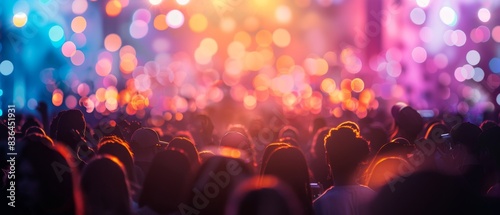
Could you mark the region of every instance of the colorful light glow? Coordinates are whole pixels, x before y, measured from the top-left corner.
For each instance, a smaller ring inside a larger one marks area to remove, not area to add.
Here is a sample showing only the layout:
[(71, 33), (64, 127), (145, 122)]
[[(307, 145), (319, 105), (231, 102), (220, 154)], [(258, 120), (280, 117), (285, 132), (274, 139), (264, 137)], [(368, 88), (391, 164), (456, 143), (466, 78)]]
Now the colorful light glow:
[(169, 27), (176, 29), (176, 28), (180, 28), (184, 23), (184, 16), (182, 12), (178, 10), (172, 10), (166, 14), (166, 23), (167, 23)]
[(3, 60), (0, 64), (0, 73), (5, 76), (11, 75), (14, 70), (14, 66), (12, 62), (8, 60)]
[(13, 20), (12, 21), (15, 27), (21, 28), (21, 27), (25, 26), (28, 20), (26, 13), (22, 12), (18, 12), (13, 16)]
[(448, 7), (442, 7), (440, 10), (439, 15), (443, 23), (450, 26), (454, 26), (457, 24), (458, 18), (456, 12), (452, 8)]

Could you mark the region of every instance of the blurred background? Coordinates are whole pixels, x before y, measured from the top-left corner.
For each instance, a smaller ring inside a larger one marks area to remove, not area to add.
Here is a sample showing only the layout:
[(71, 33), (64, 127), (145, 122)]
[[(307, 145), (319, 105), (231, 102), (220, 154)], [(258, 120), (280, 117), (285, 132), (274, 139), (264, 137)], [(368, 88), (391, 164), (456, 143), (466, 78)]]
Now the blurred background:
[(217, 121), (234, 122), (272, 115), (299, 120), (311, 120), (315, 117), (361, 120), (389, 113), (391, 106), (397, 102), (404, 102), (411, 105), (425, 117), (437, 116), (446, 113), (459, 113), (470, 121), (479, 122), (487, 118), (497, 120), (500, 106), (500, 16), (500, 1), (489, 0), (203, 0), (8, 0), (0, 2), (0, 107), (14, 103), (19, 113), (38, 115), (36, 109), (40, 102), (47, 102), (49, 113), (76, 107), (95, 119), (120, 116), (132, 116), (152, 126), (160, 127), (170, 123), (183, 123), (191, 113), (207, 113)]

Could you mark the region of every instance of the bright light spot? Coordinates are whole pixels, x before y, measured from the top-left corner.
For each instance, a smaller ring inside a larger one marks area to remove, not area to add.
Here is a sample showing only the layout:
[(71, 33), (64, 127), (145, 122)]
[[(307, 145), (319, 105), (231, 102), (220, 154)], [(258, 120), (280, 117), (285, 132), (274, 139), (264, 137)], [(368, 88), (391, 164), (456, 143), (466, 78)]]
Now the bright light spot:
[(145, 22), (141, 20), (135, 20), (137, 21), (133, 21), (131, 25), (130, 24), (129, 32), (132, 38), (137, 39), (138, 39), (142, 38), (146, 36), (148, 32), (148, 24)]
[(150, 4), (155, 5), (160, 5), (158, 4), (162, 3), (163, 0), (149, 0)]
[(14, 68), (14, 67), (11, 61), (7, 60), (5, 60), (0, 63), (0, 73), (5, 76), (7, 76), (11, 74), (13, 72)]
[(498, 103), (500, 106), (500, 94), (498, 94), (496, 98), (497, 105)]
[(119, 15), (122, 9), (122, 5), (120, 1), (116, 0), (111, 0), (106, 4), (105, 11), (106, 9), (106, 14), (111, 17), (114, 17)]
[(74, 43), (70, 41), (68, 41), (64, 43), (61, 50), (62, 50), (63, 55), (66, 57), (72, 57), (76, 52), (76, 47)]
[(176, 0), (176, 2), (180, 5), (186, 5), (191, 1), (189, 0)]
[(272, 33), (266, 30), (261, 30), (256, 34), (255, 39), (258, 45), (262, 47), (268, 47), (273, 41), (273, 37)]
[(452, 8), (448, 7), (442, 7), (439, 14), (442, 22), (447, 25), (451, 26), (455, 26), (457, 23), (457, 15), (455, 11)]
[(422, 47), (417, 47), (413, 49), (412, 53), (412, 57), (415, 62), (420, 63), (424, 63), (427, 58), (427, 54), (426, 50)]
[(155, 29), (162, 31), (162, 30), (166, 30), (168, 27), (167, 23), (166, 22), (166, 15), (162, 14), (161, 14), (157, 16), (156, 16), (154, 20), (154, 25)]
[(71, 23), (71, 29), (76, 33), (82, 33), (86, 28), (87, 27), (87, 23), (85, 18), (81, 16), (78, 16), (74, 18)]
[(466, 58), (467, 62), (472, 65), (476, 65), (478, 64), (480, 60), (480, 56), (479, 52), (475, 51), (477, 50), (472, 50), (467, 53)]
[(54, 106), (58, 106), (62, 105), (63, 101), (63, 99), (64, 95), (62, 91), (58, 89), (57, 89), (53, 91), (52, 100), (52, 102)]
[(283, 24), (289, 23), (292, 17), (292, 13), (289, 7), (285, 5), (281, 5), (279, 6), (278, 6), (275, 12), (275, 16), (276, 20), (280, 23), (285, 23)]
[(72, 9), (73, 13), (78, 15), (82, 14), (87, 10), (88, 6), (87, 0), (74, 0), (72, 4)]
[(363, 80), (359, 78), (356, 78), (351, 81), (351, 87), (352, 91), (359, 93), (360, 92), (364, 90), (364, 87), (365, 85)]
[(54, 42), (58, 42), (64, 38), (64, 31), (62, 27), (57, 25), (51, 27), (49, 31), (49, 38)]
[(500, 43), (500, 26), (495, 26), (492, 31), (492, 36), (494, 41), (498, 43)]
[(461, 30), (454, 30), (450, 35), (450, 40), (452, 43), (453, 44), (459, 47), (463, 46), (466, 43), (467, 37), (463, 31)]
[(108, 35), (107, 35), (104, 41), (104, 45), (105, 49), (111, 52), (115, 52), (115, 51), (119, 50), (122, 44), (122, 41), (119, 35), (115, 34), (110, 34)]
[(233, 18), (229, 17), (224, 17), (220, 19), (219, 25), (220, 27), (223, 32), (231, 32), (235, 29), (236, 25), (237, 25), (235, 20)]
[(151, 14), (149, 10), (140, 8), (142, 9), (139, 9), (134, 12), (132, 20), (134, 21), (139, 20), (141, 20), (147, 23), (149, 23), (151, 19)]
[(497, 74), (500, 73), (500, 58), (492, 58), (489, 62), (489, 66), (492, 72)]
[(329, 94), (334, 92), (336, 88), (336, 83), (333, 79), (329, 78), (325, 78), (321, 83), (321, 87), (320, 85), (322, 91)]
[(286, 47), (290, 44), (291, 40), (291, 36), (289, 32), (287, 30), (280, 28), (273, 32), (272, 38), (275, 45), (282, 48)]
[(95, 69), (96, 73), (100, 76), (104, 77), (110, 74), (112, 69), (112, 62), (108, 59), (105, 58), (100, 60), (96, 63)]
[(176, 29), (182, 26), (184, 22), (184, 16), (181, 11), (177, 10), (173, 10), (169, 12), (168, 12), (166, 16), (166, 21), (169, 27)]
[(475, 68), (474, 69), (474, 75), (472, 79), (477, 82), (481, 82), (484, 78), (485, 75), (483, 69), (479, 68), (481, 67), (477, 67)]
[(426, 16), (425, 11), (421, 8), (415, 8), (411, 11), (410, 16), (410, 17), (413, 23), (415, 23), (417, 25), (422, 25), (425, 21), (426, 20)]
[(480, 21), (484, 22), (488, 22), (490, 20), (491, 16), (491, 15), (490, 11), (486, 8), (481, 8), (478, 12), (478, 17)]
[(75, 66), (79, 66), (83, 64), (85, 60), (85, 56), (83, 52), (79, 50), (78, 49), (72, 57), (71, 56), (71, 61)]
[(22, 12), (17, 12), (13, 17), (13, 22), (14, 26), (18, 27), (19, 28), (25, 26), (28, 20), (26, 13)]
[(229, 56), (230, 57), (234, 59), (238, 59), (244, 57), (245, 53), (245, 47), (242, 43), (237, 41), (233, 41), (228, 45), (227, 52)]
[(208, 25), (208, 21), (206, 17), (202, 14), (197, 13), (197, 14), (192, 15), (189, 21), (189, 25), (192, 31), (195, 32), (202, 32), (206, 29)]
[(430, 0), (417, 0), (416, 2), (418, 6), (422, 7), (424, 8), (428, 6), (430, 2)]
[(255, 108), (257, 103), (257, 101), (255, 97), (251, 95), (246, 95), (243, 100), (244, 102), (244, 104), (245, 108), (251, 110)]

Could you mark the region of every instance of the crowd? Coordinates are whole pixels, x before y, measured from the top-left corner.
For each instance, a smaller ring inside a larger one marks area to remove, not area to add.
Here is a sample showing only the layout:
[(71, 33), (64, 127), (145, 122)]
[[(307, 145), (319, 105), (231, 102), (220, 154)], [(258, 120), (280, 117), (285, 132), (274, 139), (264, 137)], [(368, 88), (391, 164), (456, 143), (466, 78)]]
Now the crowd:
[[(61, 111), (50, 122), (41, 122), (33, 117), (25, 118), (17, 130), (16, 191), (16, 208), (8, 206), (6, 197), (10, 179), (6, 177), (10, 167), (6, 157), (1, 160), (2, 214), (65, 215), (205, 215), (307, 215), (466, 214), (500, 214), (500, 127), (495, 121), (485, 121), (479, 125), (466, 122), (460, 116), (425, 119), (411, 106), (397, 104), (392, 107), (392, 127), (388, 128), (375, 121), (364, 123), (345, 121), (337, 125), (322, 118), (314, 119), (309, 132), (297, 129), (292, 123), (282, 126), (275, 139), (257, 148), (259, 128), (239, 124), (229, 125), (221, 136), (214, 135), (214, 125), (210, 116), (199, 114), (188, 121), (192, 129), (168, 135), (161, 130), (142, 126), (140, 122), (122, 119), (109, 121), (92, 128), (81, 111), (76, 109)], [(6, 156), (8, 127), (0, 123), (1, 156)]]

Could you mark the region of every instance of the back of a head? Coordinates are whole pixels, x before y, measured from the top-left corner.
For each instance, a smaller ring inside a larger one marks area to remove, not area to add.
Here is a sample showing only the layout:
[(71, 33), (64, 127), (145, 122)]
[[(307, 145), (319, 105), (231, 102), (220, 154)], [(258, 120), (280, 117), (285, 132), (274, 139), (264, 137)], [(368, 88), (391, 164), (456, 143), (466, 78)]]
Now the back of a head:
[(462, 144), (468, 149), (470, 153), (477, 155), (479, 152), (480, 146), (479, 148), (479, 143), (478, 139), (482, 131), (479, 127), (469, 122), (463, 122), (463, 123), (456, 125), (451, 129), (450, 133), (452, 140), (453, 144)]
[[(392, 107), (391, 112), (395, 122), (396, 131), (400, 133), (398, 134), (412, 142), (416, 139), (418, 135), (422, 130), (424, 126), (424, 121), (421, 115), (414, 109), (410, 106), (405, 105), (407, 104), (398, 103)], [(391, 138), (397, 137), (396, 135)]]
[(270, 176), (261, 177), (256, 177), (252, 178), (240, 184), (232, 195), (231, 200), (226, 207), (226, 214), (229, 215), (302, 215), (304, 214), (298, 199), (291, 189), (277, 178)]
[(193, 213), (203, 215), (223, 214), (225, 207), (229, 198), (230, 194), (238, 184), (252, 175), (251, 169), (242, 161), (238, 159), (220, 156), (217, 155), (210, 158), (204, 163), (202, 164), (195, 177), (186, 201), (178, 206), (181, 213)]
[(491, 128), (498, 127), (499, 125), (494, 121), (490, 120), (486, 120), (482, 122), (479, 127), (480, 127), (482, 131), (485, 131)]
[(81, 141), (81, 138), (85, 137), (86, 122), (82, 112), (76, 109), (72, 109), (66, 111), (62, 113), (58, 121), (56, 133), (56, 140), (60, 141), (65, 144), (72, 149), (76, 151), (77, 148)]
[(419, 172), (404, 178), (404, 181), (399, 181), (395, 184), (389, 184), (383, 187), (376, 198), (372, 202), (371, 211), (373, 215), (392, 215), (407, 214), (411, 215), (430, 214), (434, 215), (447, 214), (483, 214), (478, 206), (478, 197), (472, 193), (463, 181), (456, 177), (433, 172)]
[(334, 128), (330, 130), (329, 134), (325, 138), (325, 148), (330, 165), (332, 169), (332, 173), (335, 179), (336, 174), (350, 174), (354, 172), (357, 168), (367, 157), (369, 153), (369, 149), (367, 141), (357, 136), (352, 129), (342, 127), (340, 128)]
[(297, 140), (299, 139), (299, 133), (298, 129), (290, 125), (285, 125), (279, 132), (278, 137), (281, 138), (289, 137), (294, 139)]
[(251, 167), (256, 168), (255, 153), (256, 155), (254, 145), (247, 135), (238, 131), (239, 129), (236, 130), (230, 130), (221, 138), (220, 142), (220, 146), (234, 148), (243, 150), (246, 154), (246, 157), (248, 157), (248, 161), (247, 161)]
[(349, 128), (353, 130), (355, 132), (356, 136), (359, 136), (360, 134), (360, 128), (358, 124), (352, 121), (345, 121), (341, 123), (336, 127), (339, 128), (344, 127)]
[(291, 146), (287, 143), (278, 142), (276, 143), (272, 143), (266, 146), (265, 151), (264, 151), (261, 163), (261, 167), (262, 169), (261, 174), (263, 170), (263, 168), (267, 162), (267, 161), (272, 153), (277, 149), (281, 147), (286, 147)]
[(149, 172), (144, 181), (142, 193), (139, 200), (139, 206), (142, 207), (147, 206), (159, 214), (167, 214), (178, 210), (177, 206), (183, 201), (188, 190), (187, 188), (191, 180), (192, 174), (189, 161), (185, 154), (178, 151), (168, 150), (157, 153), (151, 165)]
[[(32, 116), (31, 116), (26, 119), (21, 128), (21, 132), (23, 136), (27, 135), (27, 130), (31, 127), (37, 127), (42, 128), (42, 124), (36, 119)], [(42, 130), (43, 132), (43, 129)]]
[(401, 158), (397, 157), (385, 157), (376, 162), (368, 175), (366, 182), (367, 186), (376, 191), (377, 191), (382, 187), (387, 184), (391, 185), (395, 183), (399, 180), (403, 180), (401, 179), (408, 174), (410, 174), (411, 166), (407, 161)]
[(102, 139), (98, 145), (98, 154), (105, 155), (110, 155), (115, 157), (123, 164), (126, 171), (128, 177), (131, 182), (136, 182), (135, 178), (134, 163), (133, 154), (130, 149), (127, 143), (123, 140), (115, 136), (111, 136)]
[(310, 212), (311, 210), (312, 196), (309, 184), (309, 170), (304, 156), (298, 148), (290, 146), (288, 147), (280, 147), (272, 152), (263, 169), (263, 175), (270, 175), (274, 176), (288, 184), (299, 198), (304, 207), (305, 211)]
[(448, 133), (450, 129), (442, 122), (436, 122), (432, 124), (431, 124), (425, 134), (424, 139), (429, 140), (431, 140), (437, 143), (441, 143), (445, 141), (442, 135)]
[(176, 137), (170, 141), (168, 146), (167, 149), (172, 150), (176, 150), (186, 154), (192, 165), (198, 167), (200, 163), (200, 161), (197, 149), (192, 141), (187, 138), (183, 137)]
[(327, 127), (323, 127), (316, 132), (313, 138), (313, 145), (311, 149), (311, 153), (316, 159), (320, 159), (324, 160), (325, 149), (324, 145), (324, 141), (325, 137), (329, 134), (329, 130), (331, 130)]
[[(65, 158), (63, 148), (59, 151), (52, 147), (53, 143), (49, 137), (38, 134), (32, 134), (23, 138), (21, 143), (22, 147), (17, 164), (19, 168), (16, 179), (19, 184), (24, 186), (19, 186), (19, 195), (17, 199), (20, 205), (16, 205), (21, 210), (29, 209), (37, 211), (40, 214), (74, 214), (76, 209), (74, 197), (73, 182), (73, 172), (71, 168), (72, 164)], [(30, 200), (27, 198), (36, 198)]]
[(80, 183), (85, 205), (85, 214), (122, 214), (124, 215), (131, 214), (131, 209), (130, 202), (131, 200), (129, 188), (125, 171), (123, 165), (116, 158), (109, 156), (98, 156), (87, 164), (82, 173)]
[(377, 152), (375, 157), (376, 159), (380, 159), (386, 157), (397, 157), (406, 158), (408, 154), (412, 153), (415, 149), (415, 145), (411, 144), (409, 141), (404, 138), (400, 137), (397, 137), (388, 143), (384, 144)]

